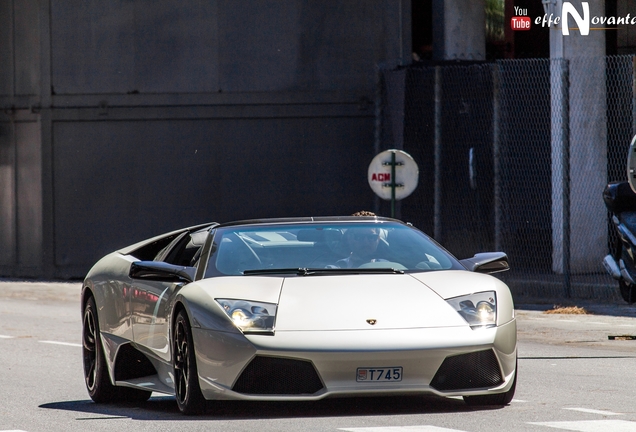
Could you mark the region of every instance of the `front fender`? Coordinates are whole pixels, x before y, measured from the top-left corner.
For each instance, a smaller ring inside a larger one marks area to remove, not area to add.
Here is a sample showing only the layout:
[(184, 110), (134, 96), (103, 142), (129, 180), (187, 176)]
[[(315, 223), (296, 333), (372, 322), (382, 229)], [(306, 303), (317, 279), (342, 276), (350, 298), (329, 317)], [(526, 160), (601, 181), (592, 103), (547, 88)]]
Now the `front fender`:
[[(215, 331), (243, 334), (233, 324), (225, 312), (217, 302), (206, 291), (196, 284), (188, 284), (179, 291), (175, 299), (175, 309), (177, 309), (180, 305), (184, 307), (188, 315), (192, 327)], [(174, 314), (172, 320), (174, 323)]]
[(179, 303), (186, 308), (192, 327), (208, 330), (242, 334), (231, 321), (225, 312), (215, 299), (219, 298), (228, 299), (239, 299), (278, 304), (284, 278), (251, 276), (239, 276), (235, 277), (220, 277), (200, 280), (186, 285), (175, 294), (175, 308)]

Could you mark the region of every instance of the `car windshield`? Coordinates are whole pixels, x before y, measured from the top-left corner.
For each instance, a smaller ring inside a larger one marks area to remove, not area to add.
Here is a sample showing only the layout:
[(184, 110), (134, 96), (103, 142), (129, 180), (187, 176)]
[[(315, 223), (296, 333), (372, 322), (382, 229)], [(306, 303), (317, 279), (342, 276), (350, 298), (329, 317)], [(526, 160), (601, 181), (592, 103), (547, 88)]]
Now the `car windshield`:
[(423, 233), (409, 226), (395, 222), (351, 222), (315, 223), (229, 226), (217, 229), (214, 235), (214, 241), (206, 272), (206, 277), (225, 275), (287, 274), (306, 275), (332, 273), (420, 272), (463, 268), (456, 259)]

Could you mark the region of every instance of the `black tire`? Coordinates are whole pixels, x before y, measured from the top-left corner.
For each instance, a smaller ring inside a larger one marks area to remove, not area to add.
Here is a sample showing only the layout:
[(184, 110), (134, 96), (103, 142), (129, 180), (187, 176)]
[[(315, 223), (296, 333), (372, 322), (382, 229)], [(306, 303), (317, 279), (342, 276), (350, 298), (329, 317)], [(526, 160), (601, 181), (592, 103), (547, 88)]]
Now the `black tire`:
[(199, 383), (191, 326), (186, 311), (182, 310), (177, 315), (175, 321), (173, 337), (173, 362), (175, 393), (177, 404), (181, 412), (186, 415), (195, 415), (204, 413), (206, 409), (206, 401), (202, 394)]
[(83, 354), (84, 376), (88, 393), (92, 400), (98, 403), (106, 403), (115, 401), (117, 395), (116, 387), (111, 384), (105, 360), (103, 349), (99, 335), (100, 333), (95, 301), (93, 297), (89, 297), (84, 307), (83, 316), (83, 328), (82, 332), (83, 346)]
[(636, 286), (632, 285), (628, 285), (625, 281), (621, 280), (619, 282), (619, 288), (621, 296), (628, 304), (633, 304), (636, 300)]
[[(633, 274), (634, 268), (629, 254), (625, 251), (620, 236), (614, 242), (612, 255), (618, 264), (622, 258), (625, 257), (624, 262), (628, 268), (627, 271)], [(636, 286), (627, 284), (622, 278), (619, 282), (619, 291), (622, 299), (629, 304), (636, 302)]]
[(515, 374), (511, 388), (507, 392), (496, 394), (485, 395), (469, 396), (462, 396), (466, 404), (472, 406), (504, 406), (509, 404), (512, 400), (514, 396), (516, 388), (518, 369), (516, 363), (515, 370)]
[(100, 335), (99, 322), (97, 314), (97, 309), (94, 298), (91, 295), (85, 303), (83, 315), (83, 328), (82, 332), (83, 346), (82, 350), (85, 382), (89, 395), (94, 402), (99, 403), (132, 402), (142, 402), (148, 400), (152, 392), (137, 389), (121, 387), (116, 387), (111, 383), (106, 364), (105, 356), (99, 335)]

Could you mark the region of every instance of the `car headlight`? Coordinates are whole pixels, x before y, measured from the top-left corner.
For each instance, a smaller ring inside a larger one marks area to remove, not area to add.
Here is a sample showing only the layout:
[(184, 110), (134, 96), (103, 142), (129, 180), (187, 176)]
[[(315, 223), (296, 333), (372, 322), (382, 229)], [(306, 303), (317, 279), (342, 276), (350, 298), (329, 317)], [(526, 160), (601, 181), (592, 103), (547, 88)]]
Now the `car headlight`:
[(236, 326), (245, 333), (273, 333), (275, 319), (277, 307), (276, 304), (251, 301), (231, 299), (216, 299), (216, 300)]
[(496, 293), (493, 291), (488, 291), (447, 299), (446, 300), (467, 322), (473, 329), (488, 327), (492, 327), (496, 325), (497, 306), (496, 305)]

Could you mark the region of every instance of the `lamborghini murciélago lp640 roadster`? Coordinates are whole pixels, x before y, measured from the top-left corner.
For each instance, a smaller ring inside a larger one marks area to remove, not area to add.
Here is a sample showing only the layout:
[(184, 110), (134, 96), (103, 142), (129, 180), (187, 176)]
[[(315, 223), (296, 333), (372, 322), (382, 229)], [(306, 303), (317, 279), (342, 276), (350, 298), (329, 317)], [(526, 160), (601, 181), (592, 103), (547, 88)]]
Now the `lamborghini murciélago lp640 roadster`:
[(219, 224), (211, 223), (170, 232), (113, 252), (96, 263), (85, 278), (82, 291), (84, 377), (89, 394), (95, 402), (146, 401), (153, 391), (175, 396), (178, 407), (185, 414), (203, 413), (210, 400), (306, 401), (343, 396), (433, 394), (440, 396), (462, 396), (469, 405), (506, 405), (512, 400), (516, 385), (517, 335), (512, 296), (506, 284), (490, 274), (508, 269), (507, 255), (500, 252), (482, 253), (460, 261), (421, 231), (397, 220), (378, 217), (319, 217), (255, 220)]

